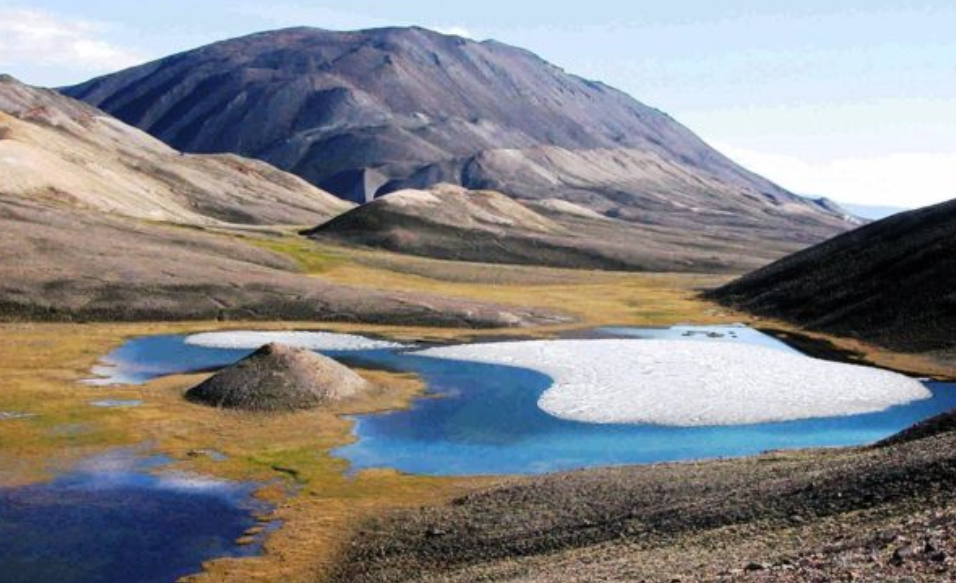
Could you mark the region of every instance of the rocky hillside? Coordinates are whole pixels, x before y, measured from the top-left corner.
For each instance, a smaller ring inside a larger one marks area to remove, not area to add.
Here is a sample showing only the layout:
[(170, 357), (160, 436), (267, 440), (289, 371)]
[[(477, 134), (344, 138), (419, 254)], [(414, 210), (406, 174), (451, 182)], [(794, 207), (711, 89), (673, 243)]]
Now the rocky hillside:
[(421, 295), (387, 293), (341, 286), (300, 274), (296, 261), (241, 242), (236, 236), (213, 234), (241, 223), (273, 227), (281, 223), (307, 224), (322, 220), (350, 206), (300, 180), (263, 163), (232, 156), (184, 156), (150, 137), (87, 105), (47, 90), (28, 87), (8, 77), (0, 79), (0, 284), (0, 320), (80, 320), (259, 319), (332, 320), (478, 326), (520, 325), (540, 321), (529, 311)]
[(271, 162), (343, 198), (362, 203), (386, 193), (444, 183), (499, 191), (517, 199), (564, 199), (627, 222), (693, 232), (704, 241), (725, 235), (750, 241), (766, 236), (795, 250), (853, 227), (838, 210), (790, 193), (730, 161), (664, 113), (640, 103), (614, 88), (566, 73), (529, 52), (494, 41), (478, 42), (416, 28), (389, 28), (349, 33), (297, 27), (217, 43), (64, 89), (65, 93), (89, 102), (183, 150), (193, 152), (232, 152)]
[(787, 243), (769, 240), (758, 248), (745, 244), (730, 234), (702, 241), (692, 229), (685, 232), (666, 229), (660, 226), (646, 226), (603, 215), (589, 208), (561, 199), (518, 201), (494, 191), (471, 191), (458, 186), (443, 184), (425, 190), (407, 189), (380, 198), (338, 216), (305, 233), (316, 240), (339, 242), (443, 259), (497, 263), (543, 265), (559, 267), (616, 270), (711, 272), (745, 271), (761, 266), (787, 251)]
[(956, 252), (956, 205), (955, 201), (901, 214), (871, 224), (768, 266), (713, 292), (712, 296), (724, 304), (765, 316), (787, 320), (812, 329), (858, 338), (901, 351), (937, 353), (952, 358), (956, 352), (956, 271), (952, 263)]

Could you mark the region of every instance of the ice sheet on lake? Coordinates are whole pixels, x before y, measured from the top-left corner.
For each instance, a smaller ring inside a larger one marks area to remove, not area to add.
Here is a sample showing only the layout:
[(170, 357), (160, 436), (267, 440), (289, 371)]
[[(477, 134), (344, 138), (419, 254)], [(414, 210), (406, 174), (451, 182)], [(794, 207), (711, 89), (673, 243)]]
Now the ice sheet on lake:
[(321, 332), (292, 331), (288, 332), (248, 331), (225, 331), (191, 335), (185, 340), (186, 344), (210, 348), (241, 349), (255, 350), (268, 343), (279, 343), (295, 347), (319, 351), (352, 351), (397, 348), (404, 346), (393, 342), (372, 339), (359, 335)]
[(416, 353), (422, 356), (513, 366), (537, 370), (554, 378), (554, 383), (542, 396), (537, 405), (553, 416), (570, 420), (595, 423), (640, 423), (679, 426), (736, 425), (869, 413), (931, 397), (930, 391), (915, 380), (902, 375), (873, 368), (830, 362), (759, 346), (741, 344), (676, 341), (612, 339), (511, 342), (441, 347)]

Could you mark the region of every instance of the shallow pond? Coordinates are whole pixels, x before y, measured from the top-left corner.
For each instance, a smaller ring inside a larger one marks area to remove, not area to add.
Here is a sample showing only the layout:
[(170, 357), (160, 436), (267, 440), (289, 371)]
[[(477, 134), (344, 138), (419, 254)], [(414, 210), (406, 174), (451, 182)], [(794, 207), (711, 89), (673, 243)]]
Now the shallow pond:
[[(357, 442), (334, 452), (351, 462), (353, 470), (374, 467), (390, 467), (411, 473), (437, 475), (528, 474), (603, 465), (641, 463), (748, 455), (772, 449), (865, 444), (879, 440), (925, 418), (956, 407), (956, 391), (952, 385), (926, 383), (933, 396), (876, 413), (735, 426), (677, 427), (641, 424), (599, 424), (562, 420), (539, 409), (538, 400), (553, 382), (548, 376), (529, 369), (425, 357), (401, 348), (375, 350), (321, 351), (350, 365), (414, 372), (426, 382), (430, 395), (416, 401), (410, 410), (355, 417)], [(158, 336), (131, 341), (103, 359), (105, 365), (96, 371), (107, 376), (98, 383), (142, 382), (159, 376), (226, 366), (252, 351), (187, 345), (183, 336)], [(795, 353), (792, 348), (755, 330), (741, 326), (687, 327), (664, 329), (605, 328), (595, 331), (596, 335), (634, 338), (696, 340), (703, 342), (744, 342)]]
[(121, 450), (87, 460), (73, 470), (47, 483), (0, 489), (0, 581), (7, 583), (170, 583), (186, 575), (200, 571), (203, 561), (214, 558), (252, 555), (261, 551), (261, 545), (237, 546), (236, 541), (256, 523), (255, 514), (266, 509), (250, 497), (255, 486), (216, 480), (162, 470), (169, 460), (134, 450)]

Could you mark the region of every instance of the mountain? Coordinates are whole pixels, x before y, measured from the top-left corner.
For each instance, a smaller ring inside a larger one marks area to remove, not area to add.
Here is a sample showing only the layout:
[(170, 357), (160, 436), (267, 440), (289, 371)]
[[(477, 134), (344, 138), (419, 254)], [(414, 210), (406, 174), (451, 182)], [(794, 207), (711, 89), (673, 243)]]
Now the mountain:
[(455, 185), (440, 184), (426, 190), (408, 189), (393, 193), (352, 209), (304, 233), (314, 239), (376, 248), (448, 260), (540, 265), (569, 268), (657, 271), (673, 270), (711, 272), (741, 271), (758, 267), (786, 252), (784, 247), (768, 243), (757, 248), (742, 244), (733, 238), (700, 240), (694, 229), (681, 232), (650, 225), (640, 225), (602, 215), (576, 203), (554, 198), (534, 201), (518, 201), (496, 191), (471, 191)]
[(868, 205), (849, 203), (838, 203), (844, 208), (855, 216), (870, 220), (879, 220), (904, 212), (910, 209), (899, 207), (872, 205)]
[(474, 326), (483, 327), (519, 325), (543, 321), (531, 311), (423, 295), (399, 294), (337, 285), (299, 273), (298, 265), (287, 257), (244, 243), (238, 235), (255, 228), (274, 228), (281, 223), (306, 224), (324, 219), (351, 206), (267, 164), (231, 156), (185, 156), (92, 107), (47, 90), (26, 86), (9, 77), (0, 77), (0, 253), (0, 320), (122, 320), (255, 319), (332, 320)]
[(931, 353), (942, 358), (956, 358), (956, 269), (952, 263), (956, 253), (956, 200), (942, 204), (904, 213), (870, 224), (772, 264), (712, 292), (712, 297), (725, 304), (760, 315), (787, 320), (811, 329), (857, 338), (896, 350), (907, 352)]
[(693, 232), (703, 241), (728, 236), (751, 242), (768, 242), (794, 251), (853, 227), (840, 213), (787, 191), (733, 163), (668, 116), (606, 85), (571, 75), (527, 51), (493, 41), (478, 42), (416, 28), (390, 28), (350, 32), (297, 28), (262, 33), (209, 45), (61, 90), (65, 93), (88, 102), (182, 150), (201, 153), (231, 152), (267, 161), (343, 198), (362, 203), (392, 192), (449, 183), (475, 190), (495, 190), (521, 200), (562, 199), (627, 222)]

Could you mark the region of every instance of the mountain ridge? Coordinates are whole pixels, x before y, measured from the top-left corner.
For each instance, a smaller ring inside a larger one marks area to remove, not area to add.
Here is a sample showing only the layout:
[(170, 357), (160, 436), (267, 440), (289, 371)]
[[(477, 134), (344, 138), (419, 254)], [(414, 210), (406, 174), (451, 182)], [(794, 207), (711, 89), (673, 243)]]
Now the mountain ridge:
[[(661, 260), (681, 253), (688, 242), (704, 250), (695, 270), (711, 264), (720, 270), (753, 268), (857, 226), (840, 208), (798, 196), (734, 163), (664, 112), (644, 104), (609, 85), (567, 73), (528, 50), (493, 41), (476, 41), (417, 28), (392, 27), (344, 32), (295, 27), (217, 42), (68, 88), (63, 92), (98, 106), (179, 149), (192, 152), (231, 152), (262, 159), (346, 200), (362, 204), (391, 193), (451, 184), (473, 191), (497, 191), (527, 204), (558, 198), (621, 222), (622, 233), (635, 229), (664, 230), (655, 240), (623, 234), (635, 246), (651, 242), (659, 256), (640, 263), (677, 271), (687, 263)], [(760, 248), (759, 262), (706, 255), (710, 244), (717, 255), (727, 247)]]
[[(604, 83), (572, 75), (527, 50), (496, 41), (474, 41), (421, 28), (392, 27), (344, 32), (295, 27), (224, 40), (61, 90), (92, 103), (186, 151), (230, 151), (266, 159), (344, 197), (363, 203), (380, 193), (447, 182), (474, 188), (456, 176), (468, 159), (485, 150), (550, 146), (569, 149), (626, 148), (655, 152), (672, 163), (701, 168), (724, 181), (771, 198), (793, 199), (795, 195), (737, 165), (669, 116)], [(263, 127), (243, 134), (223, 119), (246, 119)], [(271, 111), (271, 121), (245, 116), (252, 102)], [(383, 176), (368, 186), (356, 172), (373, 168)], [(361, 186), (352, 194), (344, 184)]]

